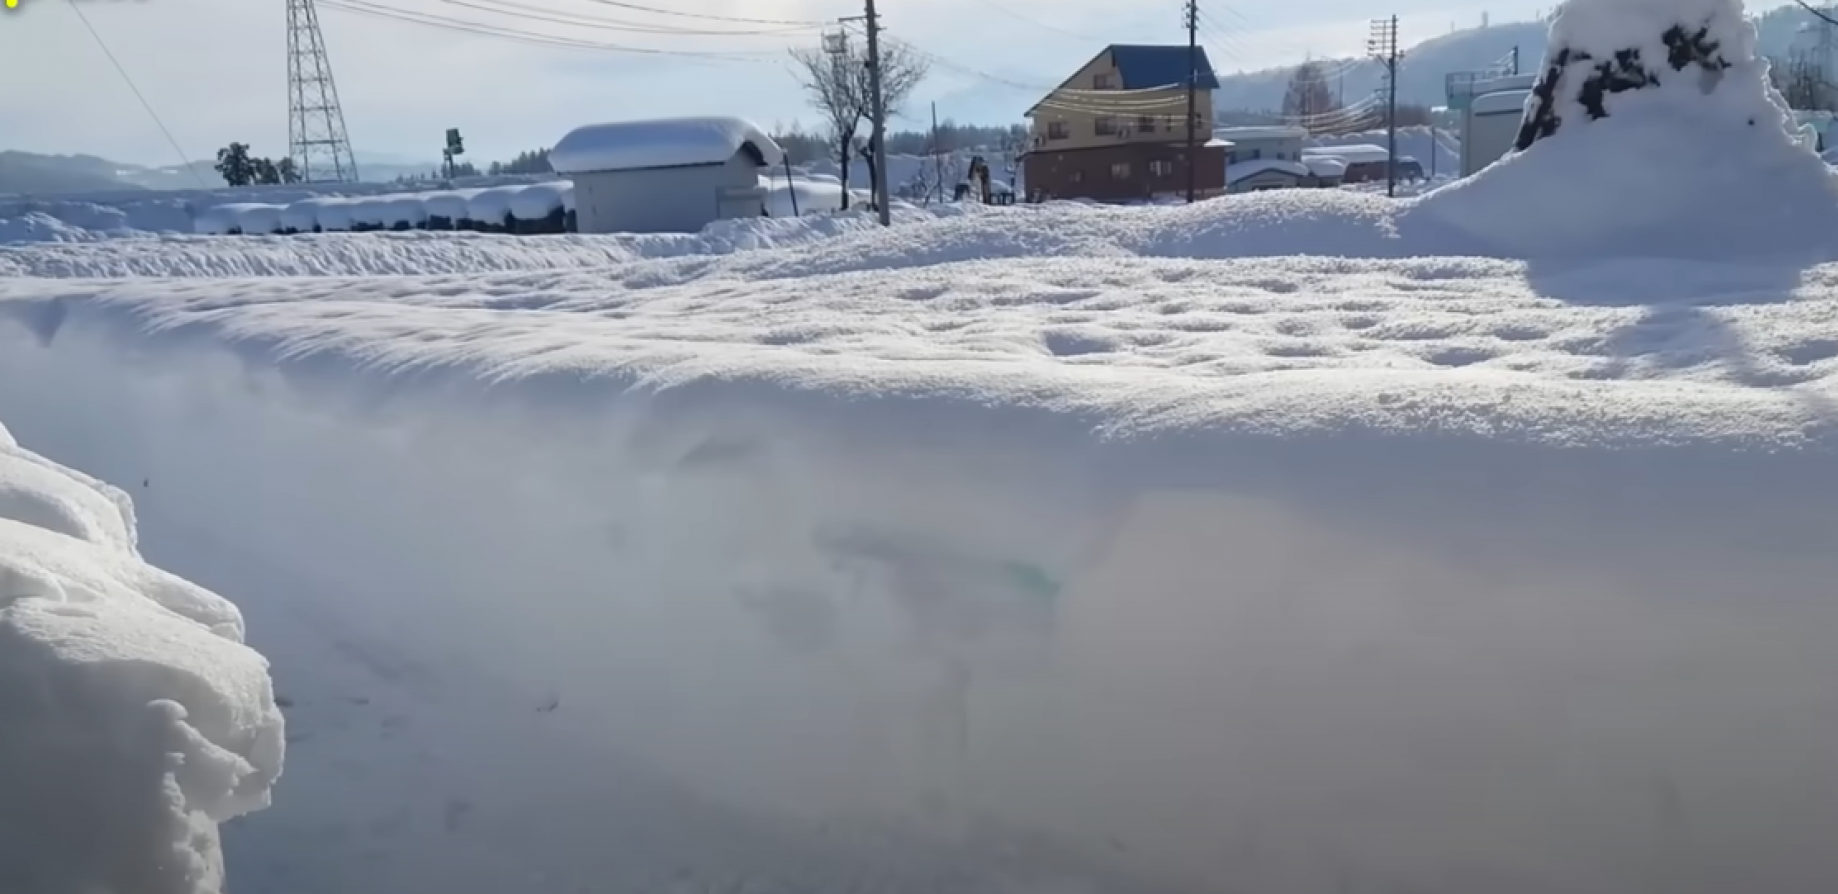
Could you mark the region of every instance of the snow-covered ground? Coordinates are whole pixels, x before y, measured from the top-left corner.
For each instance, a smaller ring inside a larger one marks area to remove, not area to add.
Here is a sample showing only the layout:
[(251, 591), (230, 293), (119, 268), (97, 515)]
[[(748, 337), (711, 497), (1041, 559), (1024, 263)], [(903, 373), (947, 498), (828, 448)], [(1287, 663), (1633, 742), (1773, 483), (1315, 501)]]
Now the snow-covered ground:
[[(856, 215), (723, 222), (696, 236), (618, 237), (411, 233), (139, 238), (0, 246), (0, 416), (25, 446), (134, 491), (135, 523), (115, 491), (34, 460), (0, 476), (0, 617), (38, 673), (88, 688), (34, 690), (84, 741), (113, 743), (83, 778), (157, 779), (165, 750), (71, 704), (129, 682), (122, 704), (177, 700), (199, 733), (266, 777), (266, 682), (217, 601), (188, 586), (122, 591), (99, 618), (163, 609), (174, 639), (127, 666), (124, 634), (77, 653), (71, 635), (14, 619), (74, 617), (47, 584), (112, 566), (154, 575), (133, 553), (239, 602), (251, 645), (270, 658), (288, 746), (273, 805), (224, 829), (224, 857), (238, 894), (793, 891), (1548, 894), (1822, 894), (1838, 888), (1838, 655), (1838, 548), (1838, 189), (1825, 165), (1791, 138), (1732, 7), (1704, 0), (1678, 13), (1721, 41), (1714, 75), (1652, 78), (1585, 115), (1594, 65), (1560, 66), (1551, 134), (1472, 179), (1403, 201), (1325, 189), (1264, 193), (1181, 206), (904, 209), (888, 230)], [(1667, 61), (1654, 3), (1577, 0), (1554, 23), (1552, 46)], [(0, 762), (0, 785), (39, 783), (30, 762)], [(200, 827), (258, 803), (226, 799), (190, 818)], [(208, 646), (237, 658), (216, 674), (186, 663)], [(50, 544), (83, 552), (84, 565), (55, 565)], [(219, 621), (169, 607), (178, 591)], [(125, 833), (170, 832), (165, 813)]]

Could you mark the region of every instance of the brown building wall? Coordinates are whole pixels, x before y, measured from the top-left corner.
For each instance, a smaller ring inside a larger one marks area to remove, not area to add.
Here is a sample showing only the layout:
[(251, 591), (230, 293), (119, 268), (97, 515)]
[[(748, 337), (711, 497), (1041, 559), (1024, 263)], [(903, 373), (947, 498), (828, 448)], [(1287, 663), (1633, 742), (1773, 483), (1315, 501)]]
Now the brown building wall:
[[(1121, 143), (1106, 147), (1062, 150), (1040, 149), (1028, 153), (1022, 162), (1028, 199), (1041, 195), (1053, 199), (1089, 199), (1099, 201), (1126, 201), (1146, 199), (1155, 196), (1184, 195), (1188, 184), (1184, 160), (1188, 149), (1184, 144)], [(1200, 196), (1220, 195), (1225, 189), (1226, 152), (1223, 147), (1197, 147), (1196, 187)], [(1113, 165), (1128, 165), (1128, 176), (1116, 177)], [(1156, 172), (1156, 162), (1166, 163), (1161, 172)]]

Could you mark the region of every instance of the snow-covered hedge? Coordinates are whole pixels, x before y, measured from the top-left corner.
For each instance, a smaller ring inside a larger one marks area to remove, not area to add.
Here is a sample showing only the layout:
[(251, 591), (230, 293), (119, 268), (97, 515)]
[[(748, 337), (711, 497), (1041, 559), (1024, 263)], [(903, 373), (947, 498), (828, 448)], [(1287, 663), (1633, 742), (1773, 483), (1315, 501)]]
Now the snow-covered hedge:
[(199, 213), (193, 223), (196, 233), (217, 235), (252, 235), (342, 232), (404, 231), (426, 229), (535, 234), (572, 231), (574, 203), (571, 183), (556, 181), (513, 186), (340, 198), (310, 198), (287, 204), (236, 203), (214, 206)]

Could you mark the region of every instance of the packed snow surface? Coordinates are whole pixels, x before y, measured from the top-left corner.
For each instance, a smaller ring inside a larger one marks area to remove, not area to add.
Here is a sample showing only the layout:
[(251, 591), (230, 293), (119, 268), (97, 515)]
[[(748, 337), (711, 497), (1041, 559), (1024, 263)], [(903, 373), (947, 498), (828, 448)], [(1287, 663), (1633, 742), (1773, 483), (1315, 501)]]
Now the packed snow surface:
[(563, 175), (693, 165), (722, 164), (733, 158), (746, 145), (758, 153), (762, 167), (782, 164), (782, 150), (772, 138), (746, 119), (727, 117), (686, 117), (585, 125), (566, 134), (549, 153), (549, 163), (555, 171)]
[(7, 890), (38, 892), (114, 891), (153, 894), (217, 894), (223, 873), (216, 824), (266, 806), (283, 761), (282, 720), (274, 702), (265, 661), (243, 643), (243, 619), (236, 608), (215, 594), (145, 563), (138, 552), (134, 506), (125, 492), (25, 449), (0, 426), (0, 756), (0, 875)]

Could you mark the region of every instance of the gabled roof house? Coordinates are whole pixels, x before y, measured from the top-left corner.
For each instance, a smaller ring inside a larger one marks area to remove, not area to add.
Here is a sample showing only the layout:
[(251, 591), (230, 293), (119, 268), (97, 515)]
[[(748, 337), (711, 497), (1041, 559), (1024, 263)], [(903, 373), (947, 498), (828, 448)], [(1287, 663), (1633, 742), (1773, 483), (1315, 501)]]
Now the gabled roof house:
[[(1213, 120), (1212, 93), (1219, 83), (1204, 49), (1177, 45), (1114, 44), (1106, 47), (1027, 111), (1032, 139), (1024, 164), (1027, 189), (1036, 196), (1126, 201), (1185, 194), (1190, 161), (1200, 195), (1217, 195), (1224, 191), (1224, 149), (1211, 140)], [(1192, 160), (1186, 151), (1189, 82), (1195, 93), (1194, 131), (1199, 144)]]

